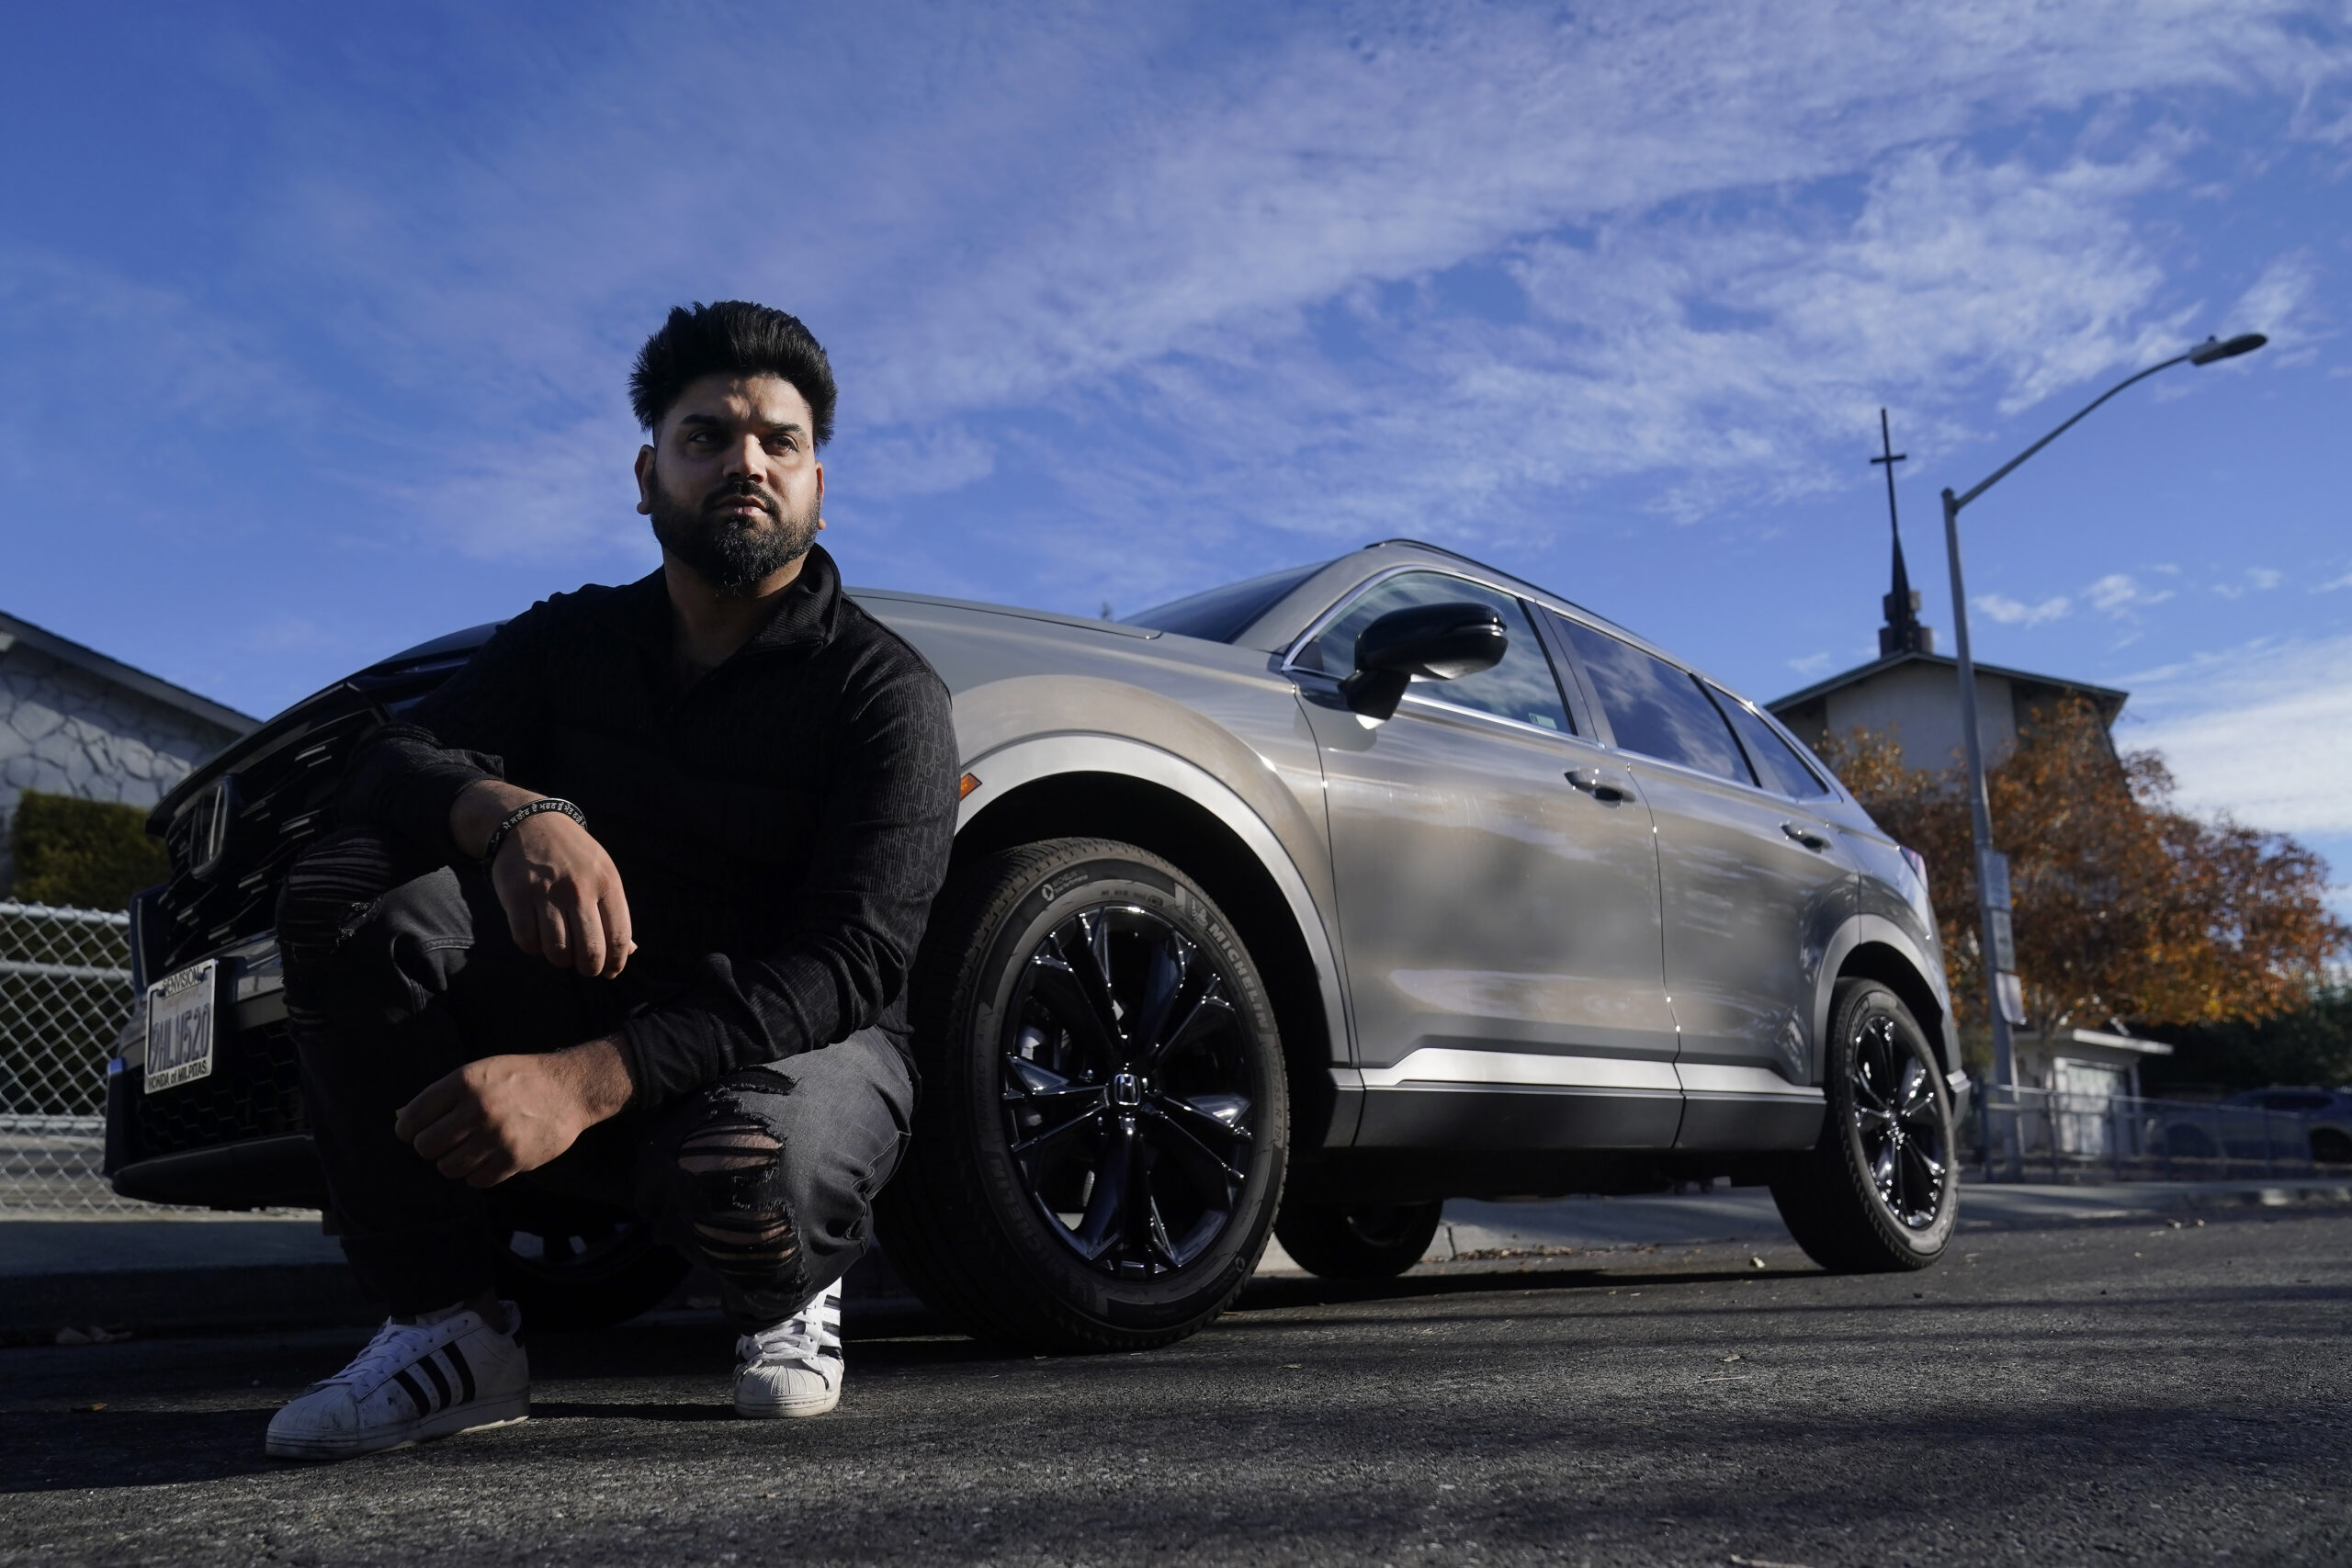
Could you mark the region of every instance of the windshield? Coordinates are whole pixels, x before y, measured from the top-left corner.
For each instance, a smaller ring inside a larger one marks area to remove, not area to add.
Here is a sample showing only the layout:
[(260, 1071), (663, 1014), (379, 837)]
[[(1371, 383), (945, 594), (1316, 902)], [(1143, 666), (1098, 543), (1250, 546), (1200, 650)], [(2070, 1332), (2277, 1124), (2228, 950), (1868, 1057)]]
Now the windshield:
[(1218, 587), (1124, 617), (1122, 623), (1172, 634), (1224, 643), (1231, 642), (1280, 600), (1329, 563), (1317, 562)]

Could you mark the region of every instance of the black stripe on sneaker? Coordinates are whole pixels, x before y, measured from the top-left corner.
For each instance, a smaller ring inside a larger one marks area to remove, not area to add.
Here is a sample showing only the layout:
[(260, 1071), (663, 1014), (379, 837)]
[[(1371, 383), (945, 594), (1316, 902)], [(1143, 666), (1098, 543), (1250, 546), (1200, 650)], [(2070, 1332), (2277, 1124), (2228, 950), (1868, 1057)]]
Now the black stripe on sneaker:
[(422, 1418), (431, 1414), (434, 1408), (423, 1390), (406, 1371), (394, 1372), (392, 1380), (411, 1399), (418, 1418)]
[(438, 1365), (429, 1353), (413, 1365), (422, 1369), (431, 1381), (439, 1398), (441, 1408), (447, 1409), (451, 1402), (451, 1385)]
[(477, 1385), (469, 1363), (457, 1344), (453, 1343), (443, 1348), (442, 1352), (460, 1379), (464, 1401), (469, 1404), (477, 1398)]

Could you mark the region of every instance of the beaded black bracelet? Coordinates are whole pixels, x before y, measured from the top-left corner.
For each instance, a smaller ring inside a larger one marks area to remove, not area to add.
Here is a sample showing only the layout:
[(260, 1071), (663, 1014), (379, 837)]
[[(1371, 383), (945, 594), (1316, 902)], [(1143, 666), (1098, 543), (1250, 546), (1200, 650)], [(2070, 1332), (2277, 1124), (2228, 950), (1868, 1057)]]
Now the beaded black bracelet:
[(519, 807), (503, 818), (489, 836), (481, 862), (485, 868), (492, 864), (505, 837), (526, 818), (546, 812), (561, 812), (583, 829), (587, 829), (587, 821), (583, 812), (574, 803), (557, 797), (548, 797), (530, 802)]

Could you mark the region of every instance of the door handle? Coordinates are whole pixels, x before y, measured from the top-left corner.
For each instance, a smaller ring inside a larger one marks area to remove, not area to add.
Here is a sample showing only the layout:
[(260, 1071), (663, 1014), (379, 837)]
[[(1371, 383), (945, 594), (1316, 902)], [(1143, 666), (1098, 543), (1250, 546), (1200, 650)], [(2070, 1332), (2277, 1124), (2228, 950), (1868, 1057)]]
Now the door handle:
[(1597, 800), (1607, 803), (1617, 803), (1633, 798), (1631, 791), (1597, 769), (1573, 769), (1566, 771), (1565, 779), (1574, 787), (1590, 795)]
[(1826, 851), (1828, 846), (1828, 839), (1793, 822), (1783, 822), (1780, 829), (1785, 836), (1808, 849), (1818, 852)]

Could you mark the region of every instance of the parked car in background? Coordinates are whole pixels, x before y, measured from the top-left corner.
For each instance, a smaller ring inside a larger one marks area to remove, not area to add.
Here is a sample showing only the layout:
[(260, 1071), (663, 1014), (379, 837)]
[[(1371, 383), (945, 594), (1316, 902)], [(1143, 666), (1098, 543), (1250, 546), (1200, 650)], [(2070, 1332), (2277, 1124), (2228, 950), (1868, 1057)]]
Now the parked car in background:
[[(871, 589), (853, 594), (928, 657), (954, 691), (965, 791), (951, 870), (911, 985), (925, 1095), (908, 1163), (882, 1199), (881, 1235), (896, 1265), (941, 1315), (984, 1337), (1051, 1348), (1132, 1348), (1168, 1342), (1207, 1323), (1244, 1284), (1272, 1233), (1310, 1270), (1356, 1278), (1399, 1272), (1423, 1256), (1447, 1197), (1653, 1191), (1687, 1179), (1767, 1183), (1804, 1249), (1834, 1269), (1916, 1269), (1941, 1254), (1956, 1217), (1955, 1111), (1966, 1092), (1922, 863), (1890, 840), (1831, 774), (1764, 711), (1659, 648), (1544, 590), (1439, 547), (1392, 540), (1330, 560), (1233, 584), (1114, 623)], [(321, 1203), (271, 928), (278, 879), (320, 830), (355, 741), (447, 677), (490, 633), (482, 626), (394, 656), (299, 704), (200, 769), (157, 808), (174, 876), (135, 901), (133, 949), (150, 1014), (110, 1070), (108, 1168), (124, 1195), (227, 1206)], [(516, 1180), (498, 1189), (503, 1284), (541, 1325), (616, 1320), (658, 1300), (684, 1267), (625, 1213), (585, 1207)]]
[(2234, 1094), (2217, 1102), (2208, 1111), (2170, 1112), (2165, 1120), (2159, 1146), (2173, 1158), (2243, 1162), (2308, 1161), (2330, 1165), (2352, 1163), (2352, 1089), (2327, 1089), (2311, 1086), (2277, 1086)]

